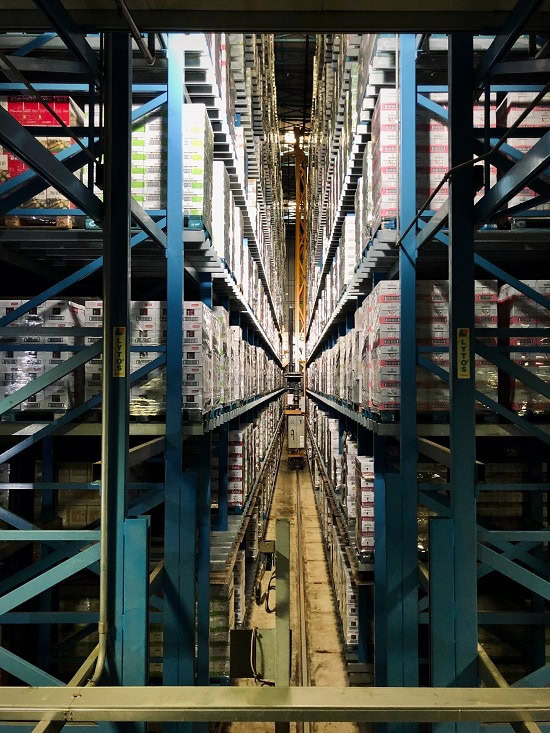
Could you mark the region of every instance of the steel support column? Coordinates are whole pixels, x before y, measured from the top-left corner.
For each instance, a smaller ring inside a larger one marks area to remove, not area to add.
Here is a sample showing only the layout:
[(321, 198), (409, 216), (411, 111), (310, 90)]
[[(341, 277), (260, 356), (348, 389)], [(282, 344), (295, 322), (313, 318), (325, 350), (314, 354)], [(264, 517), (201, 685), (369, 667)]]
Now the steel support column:
[[(474, 332), (474, 263), (473, 170), (470, 165), (454, 173), (450, 181), (449, 218), (449, 240), (450, 392), (451, 507), (454, 535), (454, 626), (449, 622), (448, 634), (454, 634), (455, 672), (453, 686), (477, 687), (478, 683), (477, 658), (477, 591), (475, 465), (475, 366), (473, 336)], [(454, 167), (473, 158), (472, 106), (473, 72), (473, 36), (466, 33), (457, 33), (449, 35), (449, 167)]]
[[(401, 535), (387, 535), (386, 550), (389, 565), (395, 567), (400, 576), (400, 590), (396, 597), (387, 589), (390, 604), (401, 608), (388, 608), (391, 613), (400, 612), (400, 624), (396, 621), (396, 634), (388, 628), (388, 685), (418, 686), (418, 590), (417, 567), (416, 405), (416, 248), (415, 227), (402, 240), (399, 263), (401, 284), (400, 344), (401, 352), (401, 397), (399, 503)], [(400, 140), (399, 228), (403, 232), (416, 215), (416, 40), (413, 34), (399, 36), (399, 90)], [(386, 520), (389, 521), (389, 510), (387, 505)]]
[(102, 450), (102, 510), (107, 526), (108, 563), (105, 569), (108, 574), (108, 631), (109, 635), (108, 666), (110, 679), (116, 684), (123, 684), (124, 523), (127, 506), (126, 486), (128, 469), (129, 399), (129, 339), (130, 253), (131, 69), (131, 48), (129, 35), (124, 32), (107, 35), (106, 46), (106, 100), (104, 262), (104, 317), (103, 334), (104, 348), (103, 371)]
[[(183, 195), (183, 109), (184, 105), (183, 52), (182, 35), (171, 34), (168, 39), (168, 134), (170, 142), (170, 154), (168, 158), (167, 202), (167, 324), (168, 328), (167, 349), (167, 393), (171, 398), (167, 400), (166, 419), (165, 483), (165, 592), (163, 683), (167, 685), (194, 685), (195, 678), (196, 534), (196, 476), (183, 473), (182, 383), (183, 317), (184, 284), (182, 199)], [(183, 723), (164, 726), (166, 730), (190, 733), (192, 726)]]
[[(451, 685), (455, 676), (455, 651), (453, 639), (449, 633), (449, 621), (454, 615), (453, 539), (453, 521), (447, 518), (430, 519), (429, 532), (430, 559), (429, 564), (429, 604), (431, 683), (433, 687), (446, 687)], [(453, 723), (439, 723), (434, 726), (434, 733), (447, 733), (455, 729)]]

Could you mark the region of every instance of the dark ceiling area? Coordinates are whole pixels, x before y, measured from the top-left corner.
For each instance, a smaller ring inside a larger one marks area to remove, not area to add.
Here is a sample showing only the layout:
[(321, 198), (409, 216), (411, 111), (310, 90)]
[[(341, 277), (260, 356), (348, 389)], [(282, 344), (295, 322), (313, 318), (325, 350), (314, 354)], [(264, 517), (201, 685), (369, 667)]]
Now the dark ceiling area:
[(275, 33), (275, 65), (278, 107), (279, 125), (283, 155), (281, 162), (282, 168), (283, 189), (285, 201), (285, 218), (290, 226), (294, 224), (295, 200), (295, 182), (294, 157), (288, 154), (293, 150), (294, 127), (305, 129), (305, 147), (306, 153), (309, 133), (312, 96), (313, 62), (315, 51), (315, 35), (299, 33)]

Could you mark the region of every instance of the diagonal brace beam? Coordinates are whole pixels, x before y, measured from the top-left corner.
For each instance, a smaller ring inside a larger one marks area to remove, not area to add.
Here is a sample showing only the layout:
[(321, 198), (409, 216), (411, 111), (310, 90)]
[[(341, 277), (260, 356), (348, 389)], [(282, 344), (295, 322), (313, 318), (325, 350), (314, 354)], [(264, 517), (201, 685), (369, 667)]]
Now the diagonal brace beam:
[(541, 3), (541, 0), (518, 0), (506, 23), (500, 32), (495, 37), (490, 46), (482, 57), (475, 71), (474, 79), (475, 87), (480, 86), (487, 77), (489, 77), (495, 66), (511, 49), (521, 33), (526, 23)]
[[(0, 327), (5, 327), (27, 313), (32, 309), (37, 307), (47, 300), (57, 296), (59, 294), (102, 268), (103, 264), (103, 255), (95, 260), (81, 268), (20, 306), (10, 313), (0, 318)], [(130, 242), (130, 247), (132, 248), (146, 240), (148, 235), (143, 231), (134, 235)], [(157, 222), (157, 227), (164, 228), (166, 225), (166, 217)]]
[(51, 587), (63, 581), (97, 561), (99, 557), (100, 547), (97, 543), (51, 569), (0, 598), (0, 615), (13, 609)]
[(525, 368), (511, 360), (499, 351), (483, 344), (477, 339), (475, 341), (475, 352), (489, 362), (493, 364), (508, 374), (526, 385), (531, 389), (550, 399), (550, 385), (546, 382), (530, 372)]
[(0, 647), (0, 668), (6, 671), (27, 684), (33, 686), (61, 687), (65, 685), (62, 681), (40, 669), (34, 665), (2, 647)]
[(478, 559), (502, 574), (533, 592), (550, 601), (550, 582), (541, 578), (529, 570), (525, 569), (503, 555), (498, 553), (482, 544), (478, 544)]
[[(88, 411), (101, 404), (102, 398), (102, 394), (98, 394), (86, 402), (71, 410), (60, 418), (54, 421), (37, 432), (0, 454), (0, 463), (3, 463), (24, 450), (48, 436), (53, 434), (65, 425), (69, 424)], [(166, 356), (163, 354), (153, 361), (131, 374), (129, 380), (131, 385), (151, 371), (162, 366), (166, 363)]]
[(97, 76), (99, 72), (99, 63), (97, 55), (89, 45), (70, 15), (62, 4), (60, 0), (34, 0), (34, 3), (48, 19), (55, 30), (69, 50), (71, 50), (76, 57), (85, 64), (93, 75)]
[[(522, 281), (512, 276), (508, 273), (479, 254), (474, 254), (474, 261), (475, 265), (483, 269), (495, 278), (503, 281), (507, 283), (530, 299), (544, 307), (550, 310), (550, 300), (541, 293), (537, 291)], [(438, 232), (435, 237), (438, 241), (447, 246), (449, 243), (448, 235), (442, 232)], [(421, 229), (427, 225), (420, 219), (418, 224)], [(4, 324), (0, 320), (0, 325)]]
[[(527, 433), (547, 444), (550, 445), (550, 436), (512, 411), (504, 407), (476, 389), (474, 393), (475, 399), (489, 409), (501, 415)], [(419, 356), (417, 360), (418, 365), (423, 367), (448, 383), (449, 379), (449, 373), (436, 364), (421, 356)]]
[(489, 217), (506, 203), (525, 187), (545, 169), (550, 161), (550, 132), (548, 132), (527, 152), (509, 170), (475, 205), (474, 210), (478, 221)]

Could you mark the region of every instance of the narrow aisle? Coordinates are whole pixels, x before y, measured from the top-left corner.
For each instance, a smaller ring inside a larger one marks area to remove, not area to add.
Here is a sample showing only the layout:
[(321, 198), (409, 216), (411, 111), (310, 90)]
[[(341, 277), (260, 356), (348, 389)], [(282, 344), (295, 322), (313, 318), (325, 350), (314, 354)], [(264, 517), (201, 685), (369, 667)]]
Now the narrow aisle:
[[(335, 604), (325, 556), (320, 524), (309, 470), (305, 470), (299, 474), (303, 540), (304, 544), (305, 572), (305, 592), (311, 686), (343, 687), (348, 685), (348, 681), (335, 608)], [(354, 724), (338, 723), (317, 723), (312, 726), (312, 733), (356, 733), (359, 727)]]
[[(305, 560), (305, 592), (310, 668), (310, 685), (315, 686), (344, 686), (348, 684), (331, 587), (323, 549), (321, 533), (309, 470), (304, 468), (297, 479), (297, 473), (288, 469), (286, 444), (283, 449), (270, 518), (266, 534), (266, 539), (275, 539), (276, 519), (283, 518), (290, 520), (291, 542), (290, 572), (291, 576), (291, 624), (293, 637), (296, 641), (292, 650), (292, 684), (299, 684), (300, 676), (299, 660), (300, 656), (299, 635), (299, 606), (296, 562), (298, 535), (296, 516), (297, 481), (300, 481), (300, 497), (302, 504), (302, 550)], [(275, 625), (275, 613), (267, 614), (264, 605), (258, 606), (254, 604), (247, 625), (273, 629)], [(225, 729), (230, 733), (274, 733), (274, 725), (263, 723), (233, 723)], [(354, 724), (332, 723), (321, 723), (311, 726), (312, 733), (355, 733), (358, 729)], [(266, 591), (270, 574), (266, 572), (262, 584), (262, 592)], [(239, 680), (238, 684), (244, 686), (255, 686), (254, 680)], [(272, 593), (271, 606), (275, 607), (275, 599)], [(291, 727), (292, 733), (297, 730), (294, 723)]]

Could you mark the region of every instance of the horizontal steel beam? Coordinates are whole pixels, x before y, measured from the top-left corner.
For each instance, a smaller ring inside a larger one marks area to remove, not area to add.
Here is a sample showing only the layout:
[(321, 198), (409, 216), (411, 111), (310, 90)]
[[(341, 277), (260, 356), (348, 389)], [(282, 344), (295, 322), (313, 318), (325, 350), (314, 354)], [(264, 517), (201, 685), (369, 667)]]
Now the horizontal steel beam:
[(0, 687), (0, 720), (13, 721), (35, 719), (51, 713), (55, 719), (75, 722), (106, 721), (223, 722), (240, 721), (289, 722), (293, 721), (328, 722), (515, 722), (527, 719), (541, 721), (550, 721), (550, 692), (546, 689), (521, 688), (509, 689), (463, 688), (365, 688), (305, 687), (276, 688), (212, 687), (186, 687), (183, 693), (181, 687), (125, 687), (40, 688)]
[[(445, 10), (439, 0), (424, 0), (420, 6), (404, 10), (405, 4), (371, 0), (367, 7), (359, 0), (346, 0), (328, 5), (320, 0), (308, 3), (307, 10), (296, 10), (297, 5), (291, 0), (281, 2), (252, 2), (227, 0), (217, 3), (214, 13), (206, 13), (200, 3), (187, 10), (181, 10), (181, 4), (175, 1), (171, 3), (165, 3), (163, 9), (132, 9), (132, 17), (141, 31), (203, 31), (302, 32), (389, 32), (394, 33), (471, 31), (479, 34), (481, 28), (484, 33), (500, 32), (508, 19), (512, 4), (504, 0), (480, 0), (474, 4), (469, 3), (466, 10)], [(70, 7), (71, 17), (83, 32), (127, 30), (124, 19), (116, 9)], [(52, 25), (41, 13), (25, 8), (20, 10), (13, 6), (0, 12), (0, 27), (6, 31), (43, 31), (52, 29)], [(550, 12), (536, 12), (526, 26), (526, 30), (535, 30), (540, 33), (550, 30)]]

